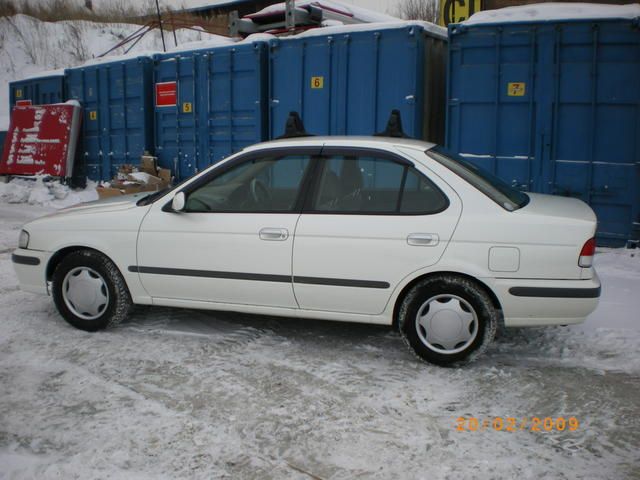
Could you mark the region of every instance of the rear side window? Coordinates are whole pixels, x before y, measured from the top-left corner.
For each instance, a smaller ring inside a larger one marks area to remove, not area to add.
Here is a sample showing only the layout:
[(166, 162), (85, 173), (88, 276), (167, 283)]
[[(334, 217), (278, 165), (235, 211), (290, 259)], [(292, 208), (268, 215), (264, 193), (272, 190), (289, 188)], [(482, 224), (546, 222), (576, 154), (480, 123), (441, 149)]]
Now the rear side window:
[(324, 159), (319, 178), (316, 194), (313, 199), (312, 210), (319, 213), (386, 214), (412, 214), (416, 215), (437, 213), (448, 207), (448, 199), (429, 179), (411, 167), (385, 158), (378, 158), (374, 156), (332, 156)]
[(462, 178), (474, 187), (478, 189), (492, 200), (508, 211), (513, 211), (523, 207), (528, 204), (529, 198), (526, 194), (515, 188), (509, 185), (497, 177), (465, 160), (461, 156), (449, 153), (440, 147), (436, 147), (424, 152), (429, 156)]

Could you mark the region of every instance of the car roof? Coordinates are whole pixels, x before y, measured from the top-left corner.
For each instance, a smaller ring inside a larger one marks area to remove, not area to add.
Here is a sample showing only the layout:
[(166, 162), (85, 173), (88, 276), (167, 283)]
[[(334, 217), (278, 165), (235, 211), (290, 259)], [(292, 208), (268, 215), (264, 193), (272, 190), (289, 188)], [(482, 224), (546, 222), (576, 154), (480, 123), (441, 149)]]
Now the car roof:
[(352, 147), (387, 148), (394, 146), (404, 146), (424, 150), (433, 148), (436, 144), (410, 138), (387, 137), (377, 136), (304, 136), (279, 139), (260, 143), (246, 148), (245, 151), (250, 151), (267, 148), (303, 146), (309, 147), (312, 146), (339, 146)]

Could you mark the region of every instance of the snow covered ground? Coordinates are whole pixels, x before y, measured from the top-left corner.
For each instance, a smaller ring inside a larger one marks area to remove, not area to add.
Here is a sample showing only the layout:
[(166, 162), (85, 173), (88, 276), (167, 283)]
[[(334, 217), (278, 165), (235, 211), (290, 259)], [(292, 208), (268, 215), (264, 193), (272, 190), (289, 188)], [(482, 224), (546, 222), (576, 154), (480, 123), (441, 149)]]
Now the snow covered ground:
[[(636, 250), (608, 250), (595, 257), (604, 286), (600, 308), (581, 326), (506, 331), (480, 361), (461, 369), (438, 368), (418, 362), (393, 330), (383, 327), (156, 308), (140, 308), (130, 321), (113, 330), (91, 334), (72, 329), (57, 314), (50, 299), (19, 291), (9, 257), (22, 224), (74, 200), (88, 200), (95, 192), (67, 192), (59, 185), (58, 199), (48, 197), (53, 187), (0, 186), (0, 478), (83, 478), (167, 479), (172, 478), (298, 478), (302, 479), (391, 478), (513, 478), (620, 479), (640, 477), (640, 253)], [(456, 431), (456, 418), (533, 417), (575, 417), (581, 422), (577, 431)]]

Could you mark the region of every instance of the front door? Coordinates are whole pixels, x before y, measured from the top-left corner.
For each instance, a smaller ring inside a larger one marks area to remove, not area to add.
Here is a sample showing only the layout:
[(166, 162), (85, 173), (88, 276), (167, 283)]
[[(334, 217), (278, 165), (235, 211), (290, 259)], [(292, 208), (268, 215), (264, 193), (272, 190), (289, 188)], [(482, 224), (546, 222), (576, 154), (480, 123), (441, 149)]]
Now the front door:
[(293, 236), (301, 205), (301, 185), (311, 162), (311, 155), (286, 152), (245, 159), (215, 170), (211, 174), (185, 186), (186, 206), (184, 212), (174, 212), (166, 207), (166, 201), (156, 202), (142, 223), (138, 243), (138, 264), (136, 268), (149, 295), (158, 298), (250, 305), (297, 308), (291, 282), (291, 265)]

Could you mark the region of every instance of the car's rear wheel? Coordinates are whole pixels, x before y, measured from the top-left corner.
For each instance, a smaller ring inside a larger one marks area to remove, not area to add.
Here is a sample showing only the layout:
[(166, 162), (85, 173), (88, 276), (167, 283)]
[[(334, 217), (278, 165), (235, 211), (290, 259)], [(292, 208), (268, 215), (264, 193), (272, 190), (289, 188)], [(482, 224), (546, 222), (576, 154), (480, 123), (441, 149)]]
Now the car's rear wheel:
[(420, 358), (438, 365), (447, 366), (465, 363), (477, 358), (487, 347), (494, 338), (500, 314), (486, 291), (479, 285), (468, 278), (452, 275), (436, 275), (418, 282), (405, 296), (400, 306), (398, 322), (401, 333), (408, 344)]
[(133, 307), (130, 295), (122, 275), (112, 261), (98, 252), (90, 250), (81, 250), (69, 254), (59, 263), (54, 272), (52, 280), (52, 292), (55, 304), (59, 312), (65, 319), (69, 323), (75, 327), (87, 331), (96, 331), (118, 324), (127, 317)]

